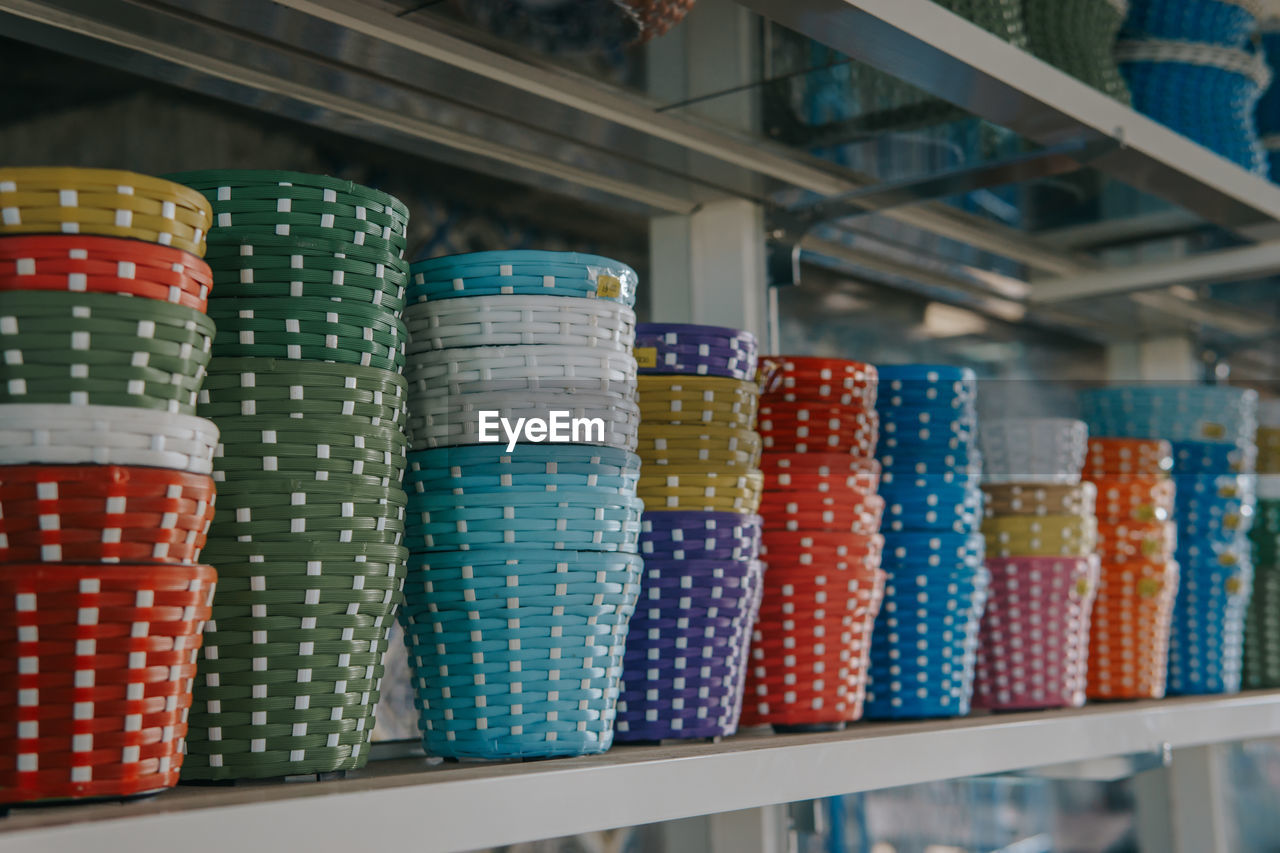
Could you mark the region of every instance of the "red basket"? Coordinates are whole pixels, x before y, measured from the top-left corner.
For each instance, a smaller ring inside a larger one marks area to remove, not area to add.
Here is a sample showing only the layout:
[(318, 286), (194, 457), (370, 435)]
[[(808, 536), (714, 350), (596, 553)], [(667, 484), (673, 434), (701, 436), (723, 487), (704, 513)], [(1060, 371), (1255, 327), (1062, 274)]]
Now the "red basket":
[(210, 566), (41, 564), (15, 563), (0, 566), (0, 701), (6, 709), (0, 721), (0, 803), (129, 796), (170, 788), (177, 782), (202, 630), (210, 615), (216, 574)]
[(196, 563), (214, 513), (215, 483), (211, 477), (172, 469), (119, 466), (72, 466), (31, 465), (25, 466), (0, 466), (0, 561), (18, 562)]
[(7, 236), (0, 244), (0, 291), (21, 290), (67, 291), (127, 295), (179, 304), (205, 313), (213, 276), (209, 266), (194, 255), (171, 247), (130, 239), (78, 235)]

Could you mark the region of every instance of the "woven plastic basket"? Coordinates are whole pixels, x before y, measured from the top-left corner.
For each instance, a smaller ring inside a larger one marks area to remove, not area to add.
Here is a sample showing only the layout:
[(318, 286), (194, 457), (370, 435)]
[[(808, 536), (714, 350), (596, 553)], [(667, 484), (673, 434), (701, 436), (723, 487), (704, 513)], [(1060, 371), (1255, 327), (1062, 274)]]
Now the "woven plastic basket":
[(1248, 689), (1273, 689), (1280, 686), (1280, 570), (1273, 564), (1255, 568), (1253, 587), (1245, 625), (1245, 649), (1243, 663), (1243, 688)]
[(1241, 684), (1245, 613), (1252, 586), (1252, 567), (1246, 563), (1237, 566), (1191, 565), (1183, 568), (1170, 634), (1168, 693), (1175, 695), (1231, 693), (1239, 691)]
[(1166, 691), (1169, 643), (1173, 604), (1178, 588), (1179, 567), (1176, 562), (1103, 564), (1091, 621), (1087, 696), (1092, 699), (1140, 699), (1162, 698)]
[(219, 541), (210, 547), (223, 578), (208, 627), (196, 685), (184, 778), (209, 780), (276, 777), (357, 769), (366, 763), (383, 670), (382, 657), (404, 582), (404, 550), (394, 546), (329, 545), (316, 547), (311, 555), (303, 542), (245, 543)]
[(991, 592), (983, 617), (975, 678), (974, 706), (1000, 710), (1022, 710), (1083, 705), (1085, 698), (1090, 613), (1097, 587), (1099, 564), (1095, 558), (1064, 559), (1031, 557), (991, 560), (988, 564), (993, 576)]
[(1180, 39), (1230, 47), (1243, 47), (1257, 27), (1262, 0), (1129, 0), (1129, 12), (1122, 31), (1126, 38)]
[(612, 743), (627, 627), (637, 600), (642, 568), (641, 558), (628, 553), (554, 552), (524, 549), (491, 549), (413, 556), (401, 618), (411, 663), (425, 749), (433, 755), (462, 758), (516, 758), (591, 754), (606, 751)]
[(886, 577), (871, 561), (856, 563), (844, 569), (834, 570), (774, 562), (764, 576), (765, 590), (752, 642), (741, 722), (743, 726), (838, 726), (862, 718), (872, 629), (881, 605)]
[(938, 599), (938, 609), (914, 607), (920, 592), (912, 582), (908, 591), (894, 582), (906, 574), (898, 567), (888, 566), (885, 602), (877, 621), (872, 640), (865, 713), (866, 719), (917, 719), (962, 716), (968, 713), (971, 704), (981, 613), (985, 605), (987, 570), (978, 569), (955, 594), (939, 593), (930, 597)]
[[(1263, 138), (1263, 145), (1269, 152), (1276, 147), (1276, 135), (1280, 130), (1280, 89), (1273, 85), (1266, 89), (1260, 98), (1256, 110), (1257, 129)], [(1274, 70), (1280, 62), (1280, 18), (1273, 18), (1263, 22), (1260, 40), (1262, 52), (1269, 66)]]
[(1260, 57), (1240, 50), (1182, 41), (1121, 41), (1117, 47), (1117, 57), (1132, 94), (1134, 108), (1250, 171), (1264, 174), (1267, 166), (1256, 125), (1254, 112), (1258, 99), (1270, 82), (1270, 71)]
[(34, 564), (12, 563), (0, 566), (0, 695), (7, 709), (0, 724), (0, 804), (100, 797), (122, 797), (154, 792), (175, 785), (182, 765), (196, 658), (214, 590), (215, 572), (209, 566)]
[(1022, 5), (1029, 48), (1032, 53), (1085, 83), (1124, 103), (1130, 103), (1129, 91), (1113, 55), (1113, 47), (1128, 10), (1126, 0), (1023, 0)]
[(628, 631), (616, 736), (621, 741), (730, 736), (737, 730), (745, 681), (748, 647), (761, 597), (764, 566), (760, 561), (730, 560), (663, 559), (646, 557), (642, 594)]

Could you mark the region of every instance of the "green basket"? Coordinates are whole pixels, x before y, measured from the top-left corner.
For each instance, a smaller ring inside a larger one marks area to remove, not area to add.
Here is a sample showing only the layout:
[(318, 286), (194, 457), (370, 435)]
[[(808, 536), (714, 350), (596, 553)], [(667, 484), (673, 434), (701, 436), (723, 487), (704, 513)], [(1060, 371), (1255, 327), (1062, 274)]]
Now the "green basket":
[(1125, 19), (1127, 4), (1120, 0), (1023, 0), (1022, 5), (1029, 51), (1038, 57), (1094, 88), (1125, 104), (1130, 104), (1129, 90), (1119, 70), (1113, 51), (1118, 33)]
[(1271, 689), (1280, 688), (1280, 567), (1272, 565), (1263, 565), (1255, 568), (1252, 594), (1246, 620), (1242, 681), (1244, 689)]

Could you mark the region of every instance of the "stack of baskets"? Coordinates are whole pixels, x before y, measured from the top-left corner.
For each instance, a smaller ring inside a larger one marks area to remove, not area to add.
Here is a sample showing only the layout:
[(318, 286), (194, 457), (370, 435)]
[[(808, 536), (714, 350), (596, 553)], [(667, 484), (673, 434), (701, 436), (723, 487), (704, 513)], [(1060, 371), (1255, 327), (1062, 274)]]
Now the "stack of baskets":
[(404, 580), (402, 476), (405, 464), (403, 360), (406, 332), (400, 319), (407, 273), (403, 260), (408, 212), (400, 202), (377, 190), (329, 177), (288, 172), (211, 170), (173, 176), (208, 198), (215, 216), (208, 257), (216, 284), (209, 308), (220, 329), (199, 410), (218, 424), (222, 435), (214, 466), (220, 510), (210, 530), (207, 558), (219, 569), (220, 581), (200, 665), (184, 779), (218, 780), (316, 774), (360, 768), (366, 761), (383, 670), (382, 657)]
[[(545, 757), (603, 752), (612, 744), (627, 627), (637, 599), (643, 563), (637, 553), (642, 502), (636, 495), (639, 468), (633, 311), (637, 280), (634, 270), (608, 258), (568, 253), (513, 251), (455, 255), (414, 263), (410, 288), (410, 455), (408, 533), (411, 562), (402, 617), (426, 750), (448, 758)], [(481, 413), (508, 419), (541, 419), (545, 427), (510, 437)]]
[(1029, 49), (1032, 53), (1085, 83), (1124, 103), (1129, 103), (1129, 92), (1114, 55), (1116, 38), (1128, 13), (1129, 0), (1021, 0)]
[(1099, 572), (1094, 552), (1097, 536), (1094, 486), (1080, 480), (1088, 440), (1084, 422), (1046, 418), (984, 421), (980, 435), (985, 468), (985, 518), (983, 523), (992, 587), (984, 618), (977, 670), (976, 705), (999, 710), (1020, 710), (1083, 705), (1085, 697), (1090, 616)]
[(879, 366), (880, 388), (877, 403), (881, 434), (877, 455), (883, 469), (881, 495), (886, 503), (882, 529), (886, 549), (881, 563), (887, 576), (884, 602), (873, 633), (866, 714), (870, 719), (895, 719), (957, 716), (969, 713), (979, 624), (988, 586), (981, 533), (982, 497), (978, 485), (981, 460), (975, 444), (977, 381), (969, 368), (927, 365)]
[(617, 739), (629, 741), (728, 736), (736, 731), (742, 703), (748, 647), (760, 597), (763, 567), (759, 559), (760, 439), (755, 427), (758, 402), (756, 338), (748, 332), (716, 327), (678, 324), (639, 324), (635, 357), (639, 365), (640, 445), (642, 472), (637, 492), (645, 505), (640, 543), (645, 565), (640, 599), (628, 633), (617, 722)]
[(0, 373), (0, 645), (0, 699), (9, 709), (0, 725), (0, 804), (77, 798), (130, 796), (169, 788), (178, 782), (202, 630), (209, 616), (216, 572), (199, 561), (215, 503), (211, 464), (218, 433), (214, 425), (193, 415), (209, 359), (214, 328), (205, 311), (212, 278), (202, 257), (212, 214), (203, 197), (175, 183), (126, 172), (79, 169), (0, 169), (0, 346), (5, 356)]
[(1095, 699), (1162, 698), (1165, 693), (1172, 612), (1178, 586), (1179, 567), (1175, 559), (1176, 527), (1173, 522), (1175, 486), (1169, 475), (1173, 455), (1169, 443), (1161, 440), (1099, 437), (1090, 439), (1084, 474), (1097, 490), (1096, 510), (1099, 532), (1100, 582), (1091, 622), (1087, 695)]
[(1094, 389), (1081, 396), (1086, 417), (1099, 434), (1126, 437), (1165, 437), (1171, 440), (1176, 495), (1174, 520), (1177, 526), (1177, 560), (1181, 573), (1170, 638), (1168, 692), (1176, 694), (1235, 692), (1240, 686), (1243, 645), (1243, 623), (1252, 581), (1251, 557), (1247, 533), (1252, 521), (1257, 394), (1253, 391), (1221, 386), (1170, 385)]
[(1271, 72), (1264, 58), (1249, 48), (1249, 40), (1258, 26), (1256, 0), (1129, 0), (1130, 11), (1115, 52), (1129, 86), (1135, 109), (1249, 170), (1266, 174), (1268, 161), (1262, 147), (1255, 118), (1256, 103), (1270, 84)]
[(1253, 545), (1254, 584), (1246, 624), (1243, 687), (1251, 689), (1280, 687), (1280, 401), (1272, 399), (1259, 404), (1258, 450), (1256, 491), (1257, 501), (1254, 523), (1250, 533)]
[(838, 728), (861, 717), (872, 628), (883, 596), (884, 574), (879, 568), (883, 539), (877, 533), (885, 502), (876, 494), (880, 471), (874, 456), (879, 427), (875, 408), (878, 374), (873, 366), (853, 361), (804, 357), (764, 359), (759, 427), (764, 443), (762, 466), (765, 477), (763, 552), (766, 564), (763, 599), (754, 633), (742, 725), (770, 725), (779, 730), (814, 727)]

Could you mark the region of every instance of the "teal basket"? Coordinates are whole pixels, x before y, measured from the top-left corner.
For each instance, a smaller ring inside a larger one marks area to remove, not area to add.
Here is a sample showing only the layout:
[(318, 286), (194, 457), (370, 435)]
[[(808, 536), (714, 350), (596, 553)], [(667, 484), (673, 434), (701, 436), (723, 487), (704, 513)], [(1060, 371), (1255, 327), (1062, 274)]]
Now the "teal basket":
[(603, 752), (612, 745), (627, 628), (639, 594), (642, 559), (631, 553), (497, 549), (412, 555), (400, 617), (409, 654), (420, 727), (428, 754), (451, 758), (506, 759), (585, 755)]

